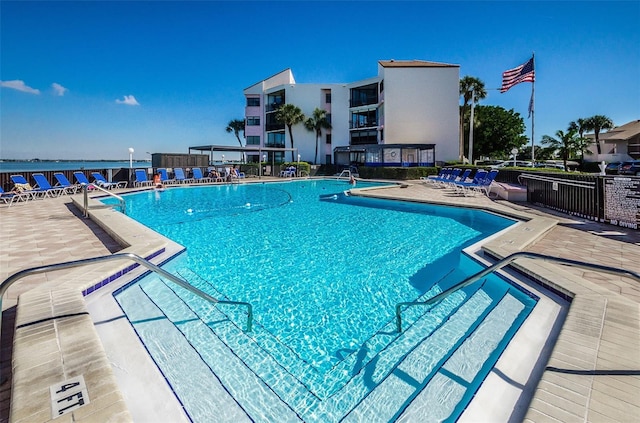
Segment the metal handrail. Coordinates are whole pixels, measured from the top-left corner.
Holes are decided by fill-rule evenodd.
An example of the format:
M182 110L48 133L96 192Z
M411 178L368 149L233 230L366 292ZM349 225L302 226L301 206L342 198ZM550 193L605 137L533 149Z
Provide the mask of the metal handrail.
M561 185L573 186L581 188L595 189L596 182L590 181L574 180L561 178L557 178L541 175L528 174L524 173L517 176L517 178L520 185L523 185L521 179L528 179L540 181L544 182L548 182L557 183Z
M84 217L88 217L88 208L89 210L88 201L88 189L90 185L95 189L97 189L111 196L116 198L119 202L118 206L120 207L123 214L126 214L126 203L124 199L120 196L113 193L101 187L96 184L88 184L82 183L83 196L84 204L83 203L84 213Z
M422 305L424 306L432 304L441 300L450 294L458 290L470 285L487 275L509 264L515 260L521 258L528 258L560 263L565 265L586 268L617 275L630 277L640 281L640 274L629 270L589 263L530 252L517 252L508 256L489 267L467 278L455 285L425 301L403 302L396 304L396 319L398 332L402 332L402 322L401 311L403 307Z
M246 332L252 332L253 312L252 305L246 302L222 300L215 298L191 285L170 273L139 256L132 253L118 253L112 255L102 256L36 267L25 269L13 274L0 283L0 310L2 310L2 300L5 293L12 284L24 277L47 272L72 268L108 261L125 260L131 260L159 275L168 279L174 283L205 300L213 304L229 304L246 306L248 311ZM2 314L0 311L0 337L1 339ZM0 381L2 379L0 369Z

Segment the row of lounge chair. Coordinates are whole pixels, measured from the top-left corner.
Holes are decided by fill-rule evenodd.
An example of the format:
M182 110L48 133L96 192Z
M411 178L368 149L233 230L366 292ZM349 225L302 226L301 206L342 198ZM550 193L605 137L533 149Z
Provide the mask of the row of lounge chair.
M454 189L456 193L466 196L470 194L482 193L489 196L492 184L496 177L499 171L495 169L488 171L479 168L471 179L472 169L467 169L463 171L458 168L443 168L437 176L433 177L422 177L421 180L425 183L436 187Z
M166 168L158 168L157 171L160 175L160 180L163 185L191 183L202 183L223 182L226 180L240 179L245 178L245 174L234 168L226 168L223 172L219 172L217 177L213 178L203 175L201 168L196 167L192 168L193 178L186 177L184 170L181 168L173 168L173 178L169 177L168 172ZM136 169L135 174L134 187L143 187L153 185L153 180L148 179L147 169ZM209 167L208 169L209 173L215 168Z
M11 175L10 177L14 185L14 189L10 192L5 192L0 186L0 202L11 206L13 203L44 198L52 198L68 194L76 194L80 189L83 184L89 186L92 184L108 189L114 187L118 187L123 188L127 186L127 181L113 182L109 182L98 172L91 172L95 182L91 183L83 172L78 171L73 173L77 183L74 184L69 181L65 174L61 172L57 172L53 175L56 180L56 184L52 185L42 173L33 173L32 177L35 183L33 185L22 175Z

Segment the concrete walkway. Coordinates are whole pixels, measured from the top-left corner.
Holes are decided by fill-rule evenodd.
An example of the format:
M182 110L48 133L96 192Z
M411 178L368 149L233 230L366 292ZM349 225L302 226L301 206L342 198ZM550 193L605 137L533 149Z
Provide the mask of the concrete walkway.
M564 266L525 264L526 271L534 270L548 279L560 279L564 290L575 295L567 321L541 382L537 385L531 406L525 416L530 421L635 421L640 413L640 284L633 280ZM30 267L109 254L123 248L93 221L82 218L67 197L37 201L0 208L0 276L2 280L17 271ZM427 187L414 180L407 188L395 188L372 191L368 195L482 208L508 213L558 219L558 224L531 243L524 242L524 250L622 268L640 273L640 232L573 218L530 206L490 200L485 197L456 197L445 191ZM59 281L65 271L27 277L10 289L3 301L2 360L4 364L3 375L9 375L5 366L11 362L11 331L4 328L13 321L16 300L20 295ZM2 384L0 420L7 420L12 382ZM510 246L496 243L487 247L494 255L508 254Z

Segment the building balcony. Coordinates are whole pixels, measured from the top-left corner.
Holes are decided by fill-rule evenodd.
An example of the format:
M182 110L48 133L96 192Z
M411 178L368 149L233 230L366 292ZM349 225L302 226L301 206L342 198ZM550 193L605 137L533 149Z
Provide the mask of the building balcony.
M377 123L376 121L366 122L357 122L349 121L349 129L364 129L368 128L375 129L377 128Z

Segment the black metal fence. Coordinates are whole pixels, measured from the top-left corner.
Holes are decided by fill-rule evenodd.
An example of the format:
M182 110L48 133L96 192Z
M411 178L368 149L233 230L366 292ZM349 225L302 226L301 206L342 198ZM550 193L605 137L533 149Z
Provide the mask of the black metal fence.
M618 225L636 229L640 226L640 177L628 177L570 174L548 174L526 173L522 172L518 177L519 183L527 187L527 201L536 204L569 214L584 218Z

